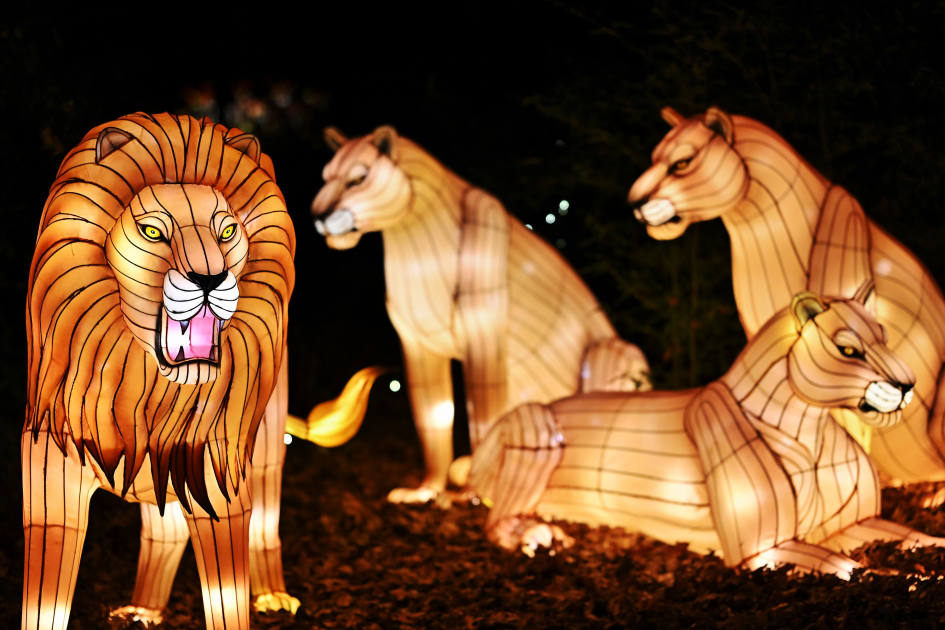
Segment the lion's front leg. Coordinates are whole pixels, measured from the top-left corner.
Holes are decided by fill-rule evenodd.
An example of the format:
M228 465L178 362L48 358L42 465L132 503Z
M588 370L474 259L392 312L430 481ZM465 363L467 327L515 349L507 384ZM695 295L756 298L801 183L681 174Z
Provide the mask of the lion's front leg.
M402 503L421 503L436 498L445 488L453 451L452 432L454 415L453 394L449 357L435 355L422 348L417 341L401 335L407 378L407 388L415 423L423 452L425 467L425 477L417 488L395 488L388 495L388 501Z
M163 623L163 612L166 607L180 561L188 540L187 525L179 502L166 503L163 517L156 505L143 503L140 507L142 523L138 564L134 591L130 604L113 610L110 614L110 618L139 621L149 626Z
M32 433L28 430L23 433L21 445L25 550L22 614L22 629L27 630L65 630L68 622L82 550L87 530L89 505L92 493L100 486L91 466L82 466L77 452L70 442L68 456L64 455L55 444L47 431L40 431L37 442L33 440Z
M252 462L251 480L253 501L253 516L250 522L249 546L250 552L250 580L254 609L260 612L286 610L294 615L300 605L299 600L287 593L284 579L279 531L281 487L282 473L286 450L284 435L288 404L287 360L284 358L277 385L270 399L258 432Z
M250 484L242 483L238 493L231 485L227 488L230 499L224 497L209 467L206 473L210 501L219 518L213 517L195 501L191 501L192 513L186 515L201 584L207 630L249 630L250 589L249 570L249 535L252 506Z

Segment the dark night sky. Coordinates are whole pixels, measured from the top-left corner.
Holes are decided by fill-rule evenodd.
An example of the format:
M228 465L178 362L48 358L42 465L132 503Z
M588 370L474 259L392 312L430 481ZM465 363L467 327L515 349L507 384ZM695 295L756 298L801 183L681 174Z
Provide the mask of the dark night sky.
M354 252L331 252L317 239L306 212L330 153L321 141L321 129L330 123L356 135L388 122L432 152L456 172L492 192L523 220L537 220L562 197L573 201L570 218L540 232L550 240L566 239L564 253L582 272L614 316L621 333L646 349L659 382L677 385L712 379L741 346L727 273L727 240L719 224L694 226L679 243L654 243L628 216L624 195L665 130L657 111L668 103L689 114L713 104L761 119L778 130L819 169L854 192L872 216L912 247L940 279L945 277L942 177L945 97L940 50L943 4L918 2L880 11L777 1L751 13L729 4L682 5L660 0L640 9L616 1L579 9L557 2L462 3L463 8L437 8L426 15L395 2L380 11L354 2L328 8L314 4L311 18L266 3L267 15L182 10L166 19L110 13L48 19L36 16L0 25L6 225L0 251L7 266L0 374L10 433L16 433L22 418L25 350L22 309L27 271L41 207L62 157L91 127L133 110L195 112L196 95L213 98L209 112L220 120L255 132L274 161L298 234L297 281L291 319L292 412L299 413L337 391L349 375L365 364L399 362L398 343L384 313L380 239L367 237ZM267 115L249 119L234 104L260 102ZM671 313L662 297L669 291L680 297ZM692 337L695 319L702 323L700 338Z

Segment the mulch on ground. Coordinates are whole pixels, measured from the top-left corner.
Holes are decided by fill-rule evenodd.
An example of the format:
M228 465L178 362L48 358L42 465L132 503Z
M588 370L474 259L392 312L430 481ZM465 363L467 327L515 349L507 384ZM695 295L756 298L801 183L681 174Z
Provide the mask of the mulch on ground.
M394 485L419 481L419 454L408 424L392 420L393 434L384 434L381 420L373 417L374 426L341 448L325 449L298 441L289 446L285 471L281 529L288 589L303 602L299 613L252 614L253 628L712 628L845 628L930 627L945 622L945 572L945 548L903 552L878 543L860 551L857 558L908 573L920 573L931 579L907 575L858 575L849 583L830 576L791 576L784 570L751 572L728 569L717 557L690 553L684 545L669 545L617 529L560 523L577 541L572 549L530 558L493 547L484 536L485 507L459 504L446 511L433 505L411 506L387 504L385 494ZM108 611L127 602L133 587L137 549L138 509L104 493L96 494L73 607L70 629L106 628ZM164 625L165 629L203 628L202 602L192 553L188 548L179 571ZM945 510L921 510L916 493L896 488L884 491L884 514L932 534L945 535ZM4 618L19 619L19 594L11 591L21 565L6 566Z

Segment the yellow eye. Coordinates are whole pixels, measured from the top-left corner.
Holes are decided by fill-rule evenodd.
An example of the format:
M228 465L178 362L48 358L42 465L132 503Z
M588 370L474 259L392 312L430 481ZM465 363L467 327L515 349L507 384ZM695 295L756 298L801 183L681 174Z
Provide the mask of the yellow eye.
M691 158L686 158L675 161L670 167L668 172L675 173L688 167L691 161Z
M154 241L159 241L163 239L163 235L159 229L153 226L149 225L139 225L139 229L142 235L149 240Z
M235 235L236 229L236 224L231 224L222 231L220 235L220 240L225 241L229 240Z
M850 346L844 346L842 351L844 355L849 356L854 356L855 352L854 348Z

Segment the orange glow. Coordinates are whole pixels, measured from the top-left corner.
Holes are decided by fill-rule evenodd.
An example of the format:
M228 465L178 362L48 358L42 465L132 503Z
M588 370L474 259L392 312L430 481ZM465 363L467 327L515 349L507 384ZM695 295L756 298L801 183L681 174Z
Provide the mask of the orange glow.
M843 553L871 540L898 540L904 545L945 545L945 539L928 536L881 518L878 475L863 449L829 416L832 410L842 408L871 426L892 426L901 420L915 378L907 365L883 343L884 332L859 300L824 300L811 293L802 293L758 331L723 377L703 388L678 391L587 393L544 404L523 404L497 422L473 457L470 485L491 509L487 524L490 539L506 547L532 553L536 547L573 543L563 532L540 519L553 518L621 526L671 543L685 542L698 551L718 550L727 564L753 568L793 562L800 569L834 573L846 579L859 564ZM858 343L863 356L847 356L837 348L837 338Z
M85 535L90 496L99 486L142 505L142 551L133 602L118 614L155 621L161 616L188 533L195 548L208 628L248 628L251 570L255 592L284 591L277 528L286 392L285 347L287 308L294 282L294 232L269 159L254 136L191 117L137 113L94 128L65 158L44 207L29 280L27 323L29 369L27 418L22 435L25 553L22 627L65 629ZM250 523L251 497L263 516Z
M815 170L783 138L757 120L729 114L715 107L689 119L666 107L662 115L672 128L653 152L653 165L634 182L628 198L652 238L678 238L692 222L721 218L731 240L734 294L741 321L749 338L797 292L807 290L826 295L850 296L870 279L876 288L867 305L889 334L888 346L916 371L915 402L907 409L902 423L877 428L863 423L853 414L838 409L834 415L868 451L884 477L894 482L945 481L945 415L931 411L942 406L935 400L945 389L940 386L945 358L945 301L936 282L912 253L869 219L855 198Z
M444 489L452 456L453 395L449 360L458 359L463 365L471 441L475 450L493 421L513 406L530 400L547 401L582 390L649 388L647 360L636 346L620 340L592 294L558 253L508 213L498 200L452 173L424 150L389 127L380 127L371 134L350 141L335 129L326 130L326 139L337 152L323 170L325 183L312 204L316 227L333 249L352 248L366 231L382 232L388 313L402 343L408 392L425 459L426 474L420 488L397 488L388 498L398 501L425 501Z

